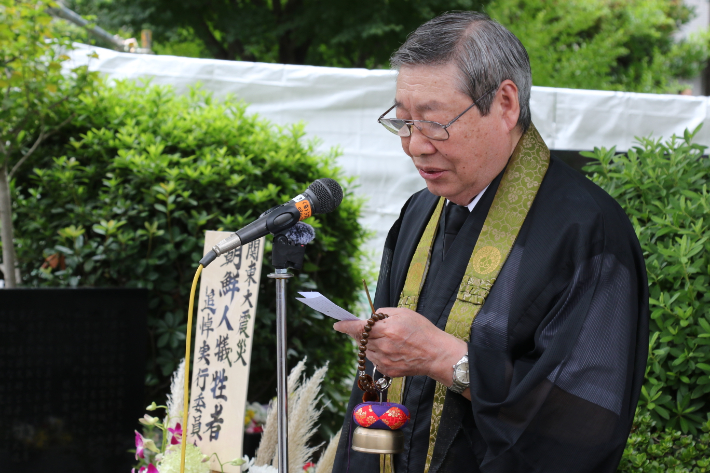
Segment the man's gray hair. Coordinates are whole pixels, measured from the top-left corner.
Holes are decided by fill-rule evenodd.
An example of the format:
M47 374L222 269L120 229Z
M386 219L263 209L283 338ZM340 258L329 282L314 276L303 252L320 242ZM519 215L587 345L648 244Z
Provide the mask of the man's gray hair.
M529 103L532 83L529 59L527 52L516 36L485 14L477 12L448 12L425 23L410 34L405 42L392 56L390 60L392 67L398 70L403 66L426 65L439 65L455 61L461 73L461 91L477 101L478 110L484 116L488 114L495 94L489 91L497 88L504 80L509 79L518 86L518 98L520 105L520 115L517 124L524 133L532 123Z

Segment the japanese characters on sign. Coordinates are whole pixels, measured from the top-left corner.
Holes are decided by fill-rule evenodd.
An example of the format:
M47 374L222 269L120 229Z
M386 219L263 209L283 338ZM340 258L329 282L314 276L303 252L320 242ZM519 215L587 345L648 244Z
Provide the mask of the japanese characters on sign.
M221 461L225 462L241 456L241 451L252 344L252 339L263 253L263 238L216 258L213 264L203 270L199 295L194 348L194 364L191 386L188 428L188 441L200 447L203 453L209 455L217 453ZM205 253L230 233L224 232L206 232ZM225 471L229 473L241 471L239 467L225 465ZM219 464L213 459L210 466L214 470L219 470Z

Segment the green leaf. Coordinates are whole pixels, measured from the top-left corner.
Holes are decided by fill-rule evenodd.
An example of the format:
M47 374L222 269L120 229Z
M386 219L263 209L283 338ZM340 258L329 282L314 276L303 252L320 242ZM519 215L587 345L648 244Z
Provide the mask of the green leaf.
M670 414L668 410L662 407L658 406L656 406L654 410L654 411L664 419L668 420L670 418Z
M72 255L74 254L74 250L71 249L61 245L55 245L55 249L67 255Z

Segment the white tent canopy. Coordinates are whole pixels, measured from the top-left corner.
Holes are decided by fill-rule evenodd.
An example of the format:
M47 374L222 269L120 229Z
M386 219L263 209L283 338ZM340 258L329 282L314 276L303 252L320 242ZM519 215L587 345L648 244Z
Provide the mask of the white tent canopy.
M67 67L88 63L91 69L100 71L112 78L150 78L154 84L172 85L179 94L198 83L217 97L233 94L250 104L248 109L278 124L305 122L307 135L321 139L321 149L339 147L342 153L338 163L347 175L356 177L356 193L368 199L361 223L376 233L368 246L373 253L379 253L389 228L396 218L403 203L414 192L424 187L424 182L401 149L398 138L384 130L376 121L377 117L393 103L396 73L388 70L347 69L130 54L80 44L70 55ZM613 147L624 152L634 145L634 137L650 135L668 137L708 121L710 103L707 97L695 97L533 87L531 101L533 121L550 148L561 150L590 150L596 147ZM696 138L699 143L710 145L710 126L705 126ZM98 58L88 59L89 51L96 51Z

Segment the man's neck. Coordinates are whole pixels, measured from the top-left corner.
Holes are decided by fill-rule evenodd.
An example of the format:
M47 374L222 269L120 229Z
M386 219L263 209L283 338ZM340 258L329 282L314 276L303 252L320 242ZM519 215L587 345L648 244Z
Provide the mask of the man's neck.
M469 212L473 210L479 201L490 185L489 183L481 192L480 192L466 205L464 205L468 208ZM447 198L447 204L451 202L453 202L448 199Z

